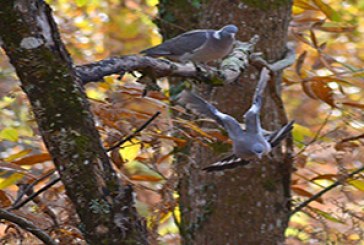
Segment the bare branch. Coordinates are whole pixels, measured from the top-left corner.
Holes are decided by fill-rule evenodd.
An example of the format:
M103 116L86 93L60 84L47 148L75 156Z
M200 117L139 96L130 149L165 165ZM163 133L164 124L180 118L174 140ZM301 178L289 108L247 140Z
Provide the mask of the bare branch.
M274 72L276 72L284 69L292 65L295 61L295 53L294 46L291 44L287 44L287 49L285 55L282 59L270 64L264 59L260 53L255 53L251 54L249 58L253 66L257 67L260 70L262 66L266 67L270 70Z
M229 56L221 63L220 68L220 72L224 79L226 83L230 83L237 80L241 72L245 71L249 64L249 58L251 54L254 50L255 46L259 40L259 36L255 35L248 43L237 41L233 50Z
M27 231L31 233L46 244L47 245L56 245L57 243L47 234L42 230L34 225L33 223L29 221L10 212L0 209L0 219L4 219L13 223L17 225Z
M11 210L18 209L22 207L30 201L34 199L36 197L42 193L47 190L61 180L59 176L58 178L57 178L53 180L43 187L36 192L35 192L30 195L24 200L21 202L19 202L11 207L9 210Z
M236 42L235 46L231 54L224 60L220 66L220 70L212 69L199 69L194 65L190 63L186 64L182 64L166 60L153 58L148 56L134 55L125 56L110 58L93 63L84 65L76 66L75 71L84 84L91 82L101 81L104 76L115 74L123 74L129 72L137 71L152 77L154 78L167 77L182 77L195 79L199 81L216 84L215 80L220 80L221 86L224 80L227 82L235 81L242 71L244 71L248 65L249 57L253 50L259 38L255 35L248 43Z
M341 185L342 184L348 179L361 172L364 171L364 166L354 171L349 174L342 177L335 182L331 185L322 190L311 197L296 207L295 208L290 214L291 215L292 215L301 210L313 201L317 200L319 198L323 195L337 186Z
M35 185L36 185L41 181L49 177L55 173L55 169L53 169L53 170L42 176L34 181L30 184L26 185L26 187L22 189L20 187L21 192L20 193L17 197L15 201L14 201L12 206L16 206L21 200L23 196L33 189Z

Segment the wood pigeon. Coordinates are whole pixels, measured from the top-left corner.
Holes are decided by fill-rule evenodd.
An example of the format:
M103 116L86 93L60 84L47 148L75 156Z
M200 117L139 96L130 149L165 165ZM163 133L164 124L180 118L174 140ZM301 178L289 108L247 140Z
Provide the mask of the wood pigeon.
M293 128L294 120L288 123L279 129L273 132L265 130L261 127L260 116L260 111L262 106L263 92L270 77L269 72L266 68L263 68L253 99L253 103L249 110L244 115L246 128L243 130L238 121L234 118L217 110L214 106L192 92L183 91L178 99L190 109L213 119L222 126L224 127L233 143L233 154L203 169L210 172L229 169L248 164L250 160L256 157L260 159L265 155L271 152L272 148L278 145L283 139L287 137L289 133Z
M235 35L239 29L234 25L227 25L219 30L203 29L195 30L184 33L166 41L161 44L151 48L141 51L142 54L153 57L158 57L162 56L174 61L178 61L184 63L188 62L188 61L204 63L215 60L221 59L228 55L232 50L235 39Z

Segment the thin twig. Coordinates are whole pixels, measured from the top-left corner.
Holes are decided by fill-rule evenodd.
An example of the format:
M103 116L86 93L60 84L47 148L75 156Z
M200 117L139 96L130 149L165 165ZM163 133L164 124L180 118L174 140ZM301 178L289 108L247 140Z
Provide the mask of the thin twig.
M315 143L320 136L321 133L324 128L327 124L328 123L333 111L331 110L326 117L324 121L317 132L316 133L312 140L301 149L295 156L296 157L302 154L311 144Z
M16 206L21 200L24 195L34 188L34 186L38 184L41 181L49 177L56 172L54 168L53 170L37 179L30 184L26 186L18 196L15 201L14 201L12 206Z
M47 245L55 245L57 244L49 235L29 221L23 218L18 216L15 214L2 209L0 209L0 219L4 219L13 223L27 231L31 233L46 244Z
M47 190L61 180L61 178L56 178L58 179L55 179L46 185L36 192L30 195L25 199L21 202L16 205L14 205L10 208L8 209L11 210L18 209L22 207L30 201L34 199L36 197L42 193Z
M319 198L327 192L340 185L346 180L363 171L364 171L364 166L352 172L351 173L340 178L335 182L331 185L322 190L311 197L296 207L295 208L290 214L291 215L292 215L301 210L313 201L317 200Z
M108 152L113 150L117 148L126 142L131 140L133 138L139 133L143 130L154 120L162 113L159 111L157 111L154 115L145 122L142 126L138 128L135 132L123 139L113 146L105 150Z
M358 140L362 138L364 138L364 133L356 136L346 138L341 140L340 143L342 143L352 141Z

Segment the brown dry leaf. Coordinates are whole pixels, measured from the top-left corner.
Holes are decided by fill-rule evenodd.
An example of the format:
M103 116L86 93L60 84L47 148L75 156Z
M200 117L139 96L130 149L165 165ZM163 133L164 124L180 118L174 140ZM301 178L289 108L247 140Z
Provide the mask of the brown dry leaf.
M339 177L340 177L339 175L335 174L321 174L323 175L319 175L311 179L311 181L324 179L328 180L332 180L332 181L338 178Z
M306 190L301 187L297 186L292 186L291 189L297 194L301 196L307 197L310 198L315 194L313 194ZM323 199L320 197L314 200L321 203L323 203Z
M310 37L314 47L315 48L317 49L319 45L318 46L318 42L315 34L313 28L310 28Z
M29 173L29 170L21 168L21 167L13 163L10 163L0 162L0 168L1 170L12 171L18 173L23 174L33 179L35 179L35 176Z
M57 232L62 233L64 235L69 236L75 238L83 239L83 237L81 233L76 230L71 230L65 229L59 228L61 229L57 229Z
M13 164L22 165L33 165L39 163L41 163L52 160L52 158L50 154L48 153L42 153L40 154L28 156L12 162Z
M293 37L302 42L312 47L313 47L313 45L306 37L305 38L303 33L300 33L292 31L292 33Z
M12 203L12 202L8 196L5 191L1 190L0 191L0 207L2 208L9 207Z
M336 33L351 32L355 31L357 27L348 23L334 22L326 22L322 24L315 26L315 29L320 30L326 32Z
M46 216L45 216L40 213L32 213L27 211L23 211L24 209L22 210L17 210L11 211L14 213L19 216L28 220L31 220L34 225L42 229L47 229L53 225L52 221Z
M327 82L323 81L310 81L310 79L307 79L308 81L301 82L303 90L309 97L320 100L328 104L334 108L336 108L337 107L335 103L332 89L327 85Z
M122 168L125 163L125 162L122 158L119 152L119 148L115 148L117 149L112 150L110 156L111 159L116 166L120 169Z
M297 75L301 76L302 74L301 72L304 61L307 55L307 51L305 51L301 53L298 58L296 62L295 70L297 74Z
M187 141L183 139L175 137L159 134L149 134L153 137L169 140L170 140L177 144L178 147L182 147L186 145Z
M347 106L359 109L364 109L364 104L357 103L353 102L343 102L340 104Z
M169 153L164 155L157 159L156 163L159 164L160 164L167 160L172 156L173 156L173 151Z
M175 122L177 122L182 124L183 126L192 130L204 137L208 139L213 139L213 137L211 136L200 128L200 127L193 123L186 120L180 119Z
M357 142L352 141L344 142L346 141L342 142L344 141L340 142L339 142L335 144L335 150L340 151L347 151L352 152L354 148L356 148L360 146Z

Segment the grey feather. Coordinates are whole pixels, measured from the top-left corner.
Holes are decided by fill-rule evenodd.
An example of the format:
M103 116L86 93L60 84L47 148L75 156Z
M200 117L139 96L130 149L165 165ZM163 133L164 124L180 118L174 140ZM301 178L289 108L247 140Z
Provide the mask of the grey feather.
M221 112L215 107L197 95L186 90L179 95L179 102L186 105L186 107L199 114L202 114L214 120L222 126L223 126L228 133L230 138L240 137L243 135L243 131L238 121L234 118L228 115Z
M267 69L263 69L261 72L259 81L258 82L253 98L253 102L251 107L250 108L244 115L245 122L247 131L257 133L262 130L261 127L260 116L260 112L262 105L263 96L265 88L270 77L269 75L269 71Z
M294 120L290 121L290 122L283 126L279 129L275 131L271 134L267 135L267 139L270 144L271 144L272 148L277 146L283 139L285 139L292 130L293 128Z
M174 61L187 62L185 61L202 62L206 62L223 58L231 52L235 39L235 35L238 29L233 25L228 25L219 30L204 29L189 31L166 41L161 44L151 48L141 51L141 53L149 56L156 57L162 56Z
M253 98L252 106L250 108L244 115L246 127L243 131L238 121L232 117L219 111L218 109L200 97L191 92L183 91L180 96L179 101L187 106L186 107L193 110L193 111L211 118L224 127L233 143L233 155L209 166L203 169L209 172L213 171L217 171L234 168L238 166L245 165L252 159L256 157L260 158L265 155L266 155L284 139L286 138L293 128L294 120L288 123L279 129L273 132L269 132L261 127L260 118L260 112L262 105L264 91L269 79L269 71L265 68L263 68Z
M233 154L221 160L202 169L203 170L209 172L220 171L224 170L231 169L241 166L245 166L245 165L249 164L249 161L242 159L237 157Z

